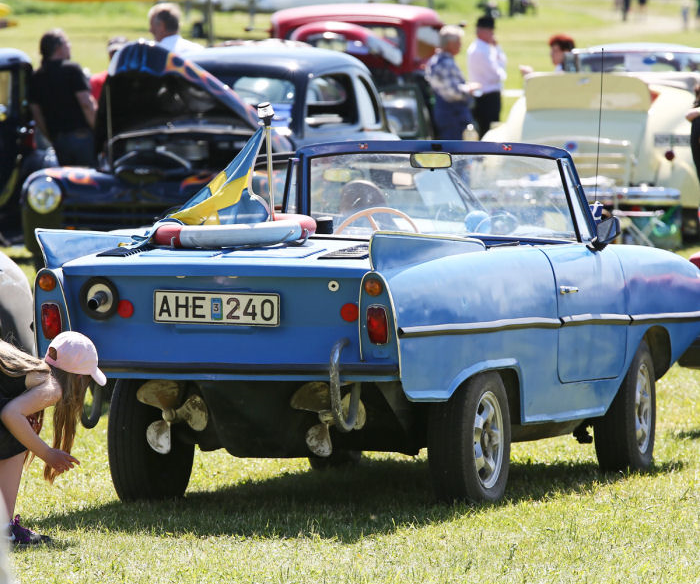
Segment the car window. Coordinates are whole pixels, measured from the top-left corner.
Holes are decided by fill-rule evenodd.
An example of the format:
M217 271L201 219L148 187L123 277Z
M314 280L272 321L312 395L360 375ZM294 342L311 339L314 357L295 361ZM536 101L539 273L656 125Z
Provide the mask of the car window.
M11 111L12 107L11 100L11 88L12 76L10 71L6 70L0 70L0 105L5 106L7 111Z
M307 105L306 124L313 128L329 124L354 124L358 122L357 106L351 79L346 75L340 74L315 77L311 79L307 89Z
M235 80L232 87L246 102L254 106L262 102L267 101L273 104L290 104L294 102L295 89L293 83L288 80L264 77L253 77L245 76Z
M577 239L565 188L556 161L542 158L516 156L452 154L451 165L445 168L420 168L413 165L409 154L364 153L338 155L313 158L310 163L310 194L311 212L313 216L327 215L333 217L336 227L356 213L375 208L390 208L394 212L378 211L376 223L379 229L400 230L410 229L411 220L422 233L459 235L482 234L573 240ZM359 217L347 231L368 235L373 229L366 217Z
M377 36L389 42L400 49L403 54L406 48L405 36L404 32L400 28L391 26L371 25L365 25L370 30Z
M589 225L586 219L586 213L583 208L580 199L575 195L576 191L572 170L568 163L565 160L562 165L564 176L568 189L571 194L572 210L578 226L581 237L584 240L590 240L592 236Z
M598 52L579 55L579 70L583 72L597 72L601 71L608 72L691 72L698 71L700 63L700 51L696 54L690 53L674 53L669 51L627 52Z
M429 26L422 26L418 28L416 35L416 57L420 60L428 59L434 53L440 42L439 39L439 29Z

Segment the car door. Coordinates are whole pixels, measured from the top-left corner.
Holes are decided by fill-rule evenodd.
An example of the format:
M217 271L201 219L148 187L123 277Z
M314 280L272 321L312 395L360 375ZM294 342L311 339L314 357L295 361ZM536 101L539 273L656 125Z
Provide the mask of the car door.
M617 255L609 248L599 251L593 251L584 244L569 244L542 248L552 264L555 281L558 315L562 322L558 338L558 375L562 383L574 382L617 377L621 373L625 358L628 325L630 321L627 308L627 295L623 272Z

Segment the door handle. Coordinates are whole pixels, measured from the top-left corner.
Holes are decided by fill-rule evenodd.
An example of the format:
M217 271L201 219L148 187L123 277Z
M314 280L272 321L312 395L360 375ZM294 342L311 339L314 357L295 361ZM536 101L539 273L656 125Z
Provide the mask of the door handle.
M560 294L564 295L567 294L575 293L579 292L579 288L574 286L563 286L563 285L559 287Z

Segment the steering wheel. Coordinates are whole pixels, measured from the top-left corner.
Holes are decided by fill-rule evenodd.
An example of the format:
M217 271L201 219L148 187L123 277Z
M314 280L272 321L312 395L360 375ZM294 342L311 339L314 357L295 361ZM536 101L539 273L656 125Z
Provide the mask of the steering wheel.
M406 220L413 229L415 233L420 233L420 230L413 220L405 213L396 209L388 207L372 207L367 209L363 209L354 213L345 219L334 231L334 233L339 234L347 227L361 218L366 217L374 231L379 230L379 226L372 216L376 214L386 213L398 216Z
M505 235L513 232L520 222L516 216L509 212L505 211L501 211L485 218L480 221L474 231L479 232L483 224L490 222L491 230L488 232L493 235ZM495 227L501 224L501 228Z

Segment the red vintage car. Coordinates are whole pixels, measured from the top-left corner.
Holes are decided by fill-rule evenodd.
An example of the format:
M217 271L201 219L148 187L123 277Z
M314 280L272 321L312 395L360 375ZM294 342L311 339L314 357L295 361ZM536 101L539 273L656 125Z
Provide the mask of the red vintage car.
M279 38L303 41L318 47L331 48L349 53L363 61L372 72L380 92L392 130L404 138L424 138L433 137L429 111L430 91L423 74L425 64L439 44L439 31L444 23L433 9L399 4L368 4L348 3L293 8L277 11L271 17L270 36Z

